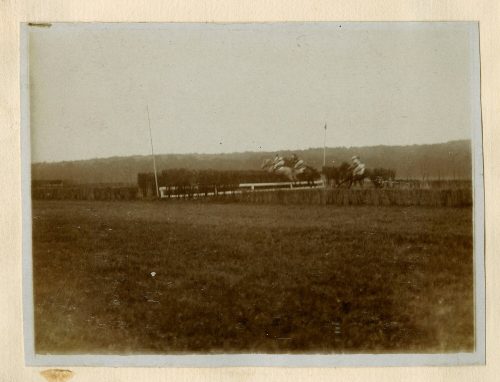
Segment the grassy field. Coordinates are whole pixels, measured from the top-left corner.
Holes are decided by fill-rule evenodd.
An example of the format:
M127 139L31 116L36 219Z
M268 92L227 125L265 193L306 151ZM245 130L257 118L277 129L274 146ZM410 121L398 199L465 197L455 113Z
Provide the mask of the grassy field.
M38 353L202 353L261 352L275 353L428 352L451 352L472 350L474 346L472 240L472 208L289 206L230 204L198 204L194 202L115 202L35 201L33 207L33 245L36 349Z

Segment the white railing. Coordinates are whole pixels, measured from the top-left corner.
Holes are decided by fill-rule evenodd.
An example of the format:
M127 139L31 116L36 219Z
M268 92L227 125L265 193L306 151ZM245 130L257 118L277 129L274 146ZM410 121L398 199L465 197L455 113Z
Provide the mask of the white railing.
M302 181L300 182L283 182L261 183L242 183L238 185L238 189L229 191L224 191L206 192L199 193L195 192L189 195L195 198L209 196L228 194L238 194L248 190L257 192L260 191L270 191L278 189L285 189L304 188L310 186L310 182ZM186 193L176 194L167 194L167 187L159 187L160 198L181 198L185 197ZM314 186L322 186L325 184L320 180L312 182Z
M285 182L263 183L245 183L239 184L239 188L243 189L247 188L254 190L260 188L271 188L275 187L284 188L291 188L306 187L310 185L307 181L303 181L301 182ZM313 182L315 186L323 186L323 182L320 180Z

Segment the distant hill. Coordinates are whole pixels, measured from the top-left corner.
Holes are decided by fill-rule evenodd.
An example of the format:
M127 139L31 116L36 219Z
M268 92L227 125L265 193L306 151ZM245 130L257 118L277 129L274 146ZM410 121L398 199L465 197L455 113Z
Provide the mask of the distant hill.
M353 155L358 155L368 168L382 167L396 170L396 178L411 179L471 179L471 143L468 139L438 144L401 146L339 147L326 149L327 165L334 159L338 165L343 161L349 161ZM152 172L152 160L150 156L131 156L127 157L115 157L98 159L32 164L32 180L62 179L76 183L137 183L137 173ZM169 154L156 156L157 167L158 171L171 168L234 170L259 169L264 158L274 157L275 152L245 152L241 153L217 154ZM311 149L293 151L308 164L321 170L323 161L323 148L309 148ZM290 155L292 151L282 150L281 155Z

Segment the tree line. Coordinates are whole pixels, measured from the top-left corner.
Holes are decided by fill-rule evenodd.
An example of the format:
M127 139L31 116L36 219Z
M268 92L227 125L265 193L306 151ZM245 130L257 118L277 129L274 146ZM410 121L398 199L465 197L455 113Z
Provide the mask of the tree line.
M197 170L182 168L166 169L158 174L158 187L176 188L179 192L187 191L195 187L202 192L208 192L214 188L221 190L233 190L243 183L264 183L285 182L289 180L282 175L261 170ZM147 194L149 190L155 190L155 180L154 173L149 172L137 174L137 183L143 194ZM384 180L393 180L396 174L394 170L381 168L370 170L370 178ZM323 174L328 178L333 175L331 173L333 168L326 166L323 169ZM343 164L348 167L347 163Z
M288 181L285 177L281 175L260 170L198 170L182 168L168 169L161 171L158 175L158 187L172 187L183 188L195 186L205 186L222 188L235 187L242 183L255 183L278 182ZM137 183L142 192L146 193L148 189L154 189L155 182L154 173L139 173L137 176Z
M346 147L327 147L326 152L326 164L330 165L334 159L337 164L349 160L354 155L358 155L368 168L390 168L395 170L399 179L436 180L472 179L471 143L468 139L439 144L423 145L398 146ZM152 171L152 160L150 156L130 156L61 162L32 164L32 180L50 180L59 179L77 184L104 183L117 183L136 184L138 173L146 173ZM233 171L260 170L262 161L267 158L274 158L276 152L246 152L242 153L218 154L174 154L156 155L156 163L159 169L179 169L177 168L208 170L212 169ZM319 170L323 164L323 148L312 148L303 150L281 150L280 155L287 156L294 152L309 165Z

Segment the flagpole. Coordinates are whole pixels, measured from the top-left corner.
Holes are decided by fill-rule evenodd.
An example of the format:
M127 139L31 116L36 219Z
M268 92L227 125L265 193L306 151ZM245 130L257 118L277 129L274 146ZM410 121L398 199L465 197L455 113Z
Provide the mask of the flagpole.
M150 123L149 106L150 105L147 105L147 109L148 123L150 138L151 150L151 154L153 159L154 173L155 178L156 194L157 198L159 198L159 192L157 174L156 164L153 146L152 135Z
M324 143L323 160L323 166L326 166L326 135L327 127L327 123L325 123L324 130Z

